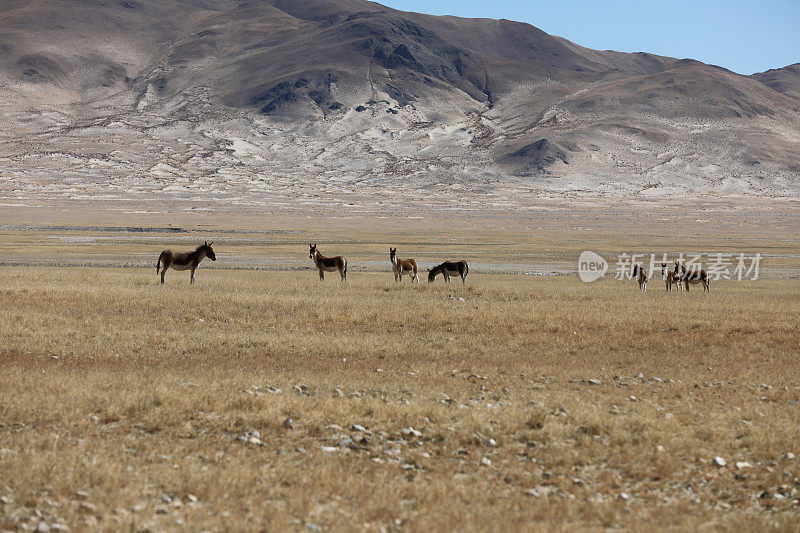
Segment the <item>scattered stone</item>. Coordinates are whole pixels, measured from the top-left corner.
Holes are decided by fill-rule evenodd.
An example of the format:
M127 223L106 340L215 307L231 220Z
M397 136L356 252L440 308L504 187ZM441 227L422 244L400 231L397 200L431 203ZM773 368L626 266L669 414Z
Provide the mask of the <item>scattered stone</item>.
M50 532L51 528L50 527L47 523L42 521L41 523L40 521L35 531L38 533L46 533Z
M321 528L317 525L310 522L308 522L307 524L306 522L306 527L308 530L313 532L317 532L321 531Z
M92 415L90 418L91 421L96 424L99 423L99 417L96 415Z
M412 427L408 427L401 430L401 433L406 436L411 436L416 437L418 438L422 436L422 433Z
M630 495L624 492L622 492L618 495L618 499L619 499L623 501L629 501L630 499Z
M664 447L665 446L659 445L656 446L656 451L660 453L664 453L666 451Z
M86 513L95 514L97 510L95 505L92 504L87 502L81 502L79 505L79 510Z
M787 452L784 457L785 459L790 460L794 460L795 458L795 454L791 452Z
M336 388L333 392L333 397L341 397L343 396L343 392L340 389Z
M383 371L383 369L379 368L377 369L376 370L377 373L382 373Z
M189 493L191 494L188 494L187 498L190 502L195 503L199 502L199 498L193 494Z
M620 409L615 405L613 405L609 412L610 414L617 415L621 413Z
M322 446L321 449L325 452L335 452L340 448L328 446Z
M339 447L349 447L353 445L354 443L353 439L352 439L348 437L348 438L343 439L338 443Z
M538 498L542 495L536 489L532 488L525 491L525 495Z
M158 514L168 514L168 510L166 507L160 506L155 509L155 513Z
M601 383L602 382L598 379L593 378L588 380L588 383L594 385L600 385Z
M63 533L67 533L72 530L67 526L67 525L59 523L55 523L57 524L52 524L50 527L51 531L61 532Z
M497 443L495 439L493 438L489 438L487 442L487 445L491 447L496 447L497 445Z
M727 464L726 460L723 458L719 456L715 456L712 462L714 465L721 468L726 466Z
M643 375L642 373L638 373L636 376L637 379L641 379L645 377Z
M738 461L735 464L735 468L740 469L751 468L752 465L749 462L745 461Z
M293 421L291 418L286 418L283 422L283 427L287 429L292 429L294 428Z
M630 401L634 402L638 401L637 400L636 396L632 395L629 396Z
M266 391L272 394L278 394L282 393L282 390L278 388L272 386L268 386L267 388L266 386Z
M7 505L11 503L11 499L10 498L6 496L2 496L1 498L0 496L0 503L4 504L2 505Z
M489 458L484 456L484 457L481 458L480 463L483 466L491 466L492 463L490 459Z
M351 432L352 431L363 432L367 431L365 427L361 425L357 424L355 424L350 427Z
M771 494L767 491L763 491L759 496L760 499L769 499L771 496Z

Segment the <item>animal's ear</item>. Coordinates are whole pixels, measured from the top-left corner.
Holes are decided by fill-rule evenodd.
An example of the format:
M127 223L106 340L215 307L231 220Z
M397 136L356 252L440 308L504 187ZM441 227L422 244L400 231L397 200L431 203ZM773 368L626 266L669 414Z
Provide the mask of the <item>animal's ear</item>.
M208 242L208 246L209 246L213 245L213 241L209 243Z
M204 241L204 245L206 245L207 247L208 243L207 241L206 241Z

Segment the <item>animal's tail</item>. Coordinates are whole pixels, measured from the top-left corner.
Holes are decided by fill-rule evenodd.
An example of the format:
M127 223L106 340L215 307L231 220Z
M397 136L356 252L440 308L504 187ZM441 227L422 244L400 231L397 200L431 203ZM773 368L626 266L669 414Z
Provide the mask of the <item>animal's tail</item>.
M347 271L347 267L348 263L346 259L344 261L344 276L346 280Z
M163 251L159 256L156 267L157 271L157 275L160 271L160 268L162 260L163 255Z

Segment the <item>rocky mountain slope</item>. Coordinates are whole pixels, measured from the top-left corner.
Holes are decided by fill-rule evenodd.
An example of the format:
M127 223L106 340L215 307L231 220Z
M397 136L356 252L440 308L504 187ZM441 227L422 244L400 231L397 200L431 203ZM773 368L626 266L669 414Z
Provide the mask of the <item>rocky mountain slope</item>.
M748 77L695 61L587 49L526 24L500 20L438 17L402 12L359 0L14 0L0 4L0 198L181 198L201 202L229 202L301 205L323 201L343 204L441 199L443 203L470 195L502 203L525 191L531 194L616 194L654 196L697 193L793 196L800 190L800 74L798 64Z

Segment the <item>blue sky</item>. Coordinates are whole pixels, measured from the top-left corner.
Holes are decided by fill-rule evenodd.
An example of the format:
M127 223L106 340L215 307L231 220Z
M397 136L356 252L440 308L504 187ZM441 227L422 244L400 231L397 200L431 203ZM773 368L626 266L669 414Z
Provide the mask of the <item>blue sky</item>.
M493 0L489 2L478 0L379 0L383 4L398 9L438 15L446 14L467 17L502 18L530 23L551 34L564 37L583 46L595 49L632 52L643 51L680 58L690 58L721 66L742 74L749 74L800 62L800 0L567 0L528 1L524 0Z

